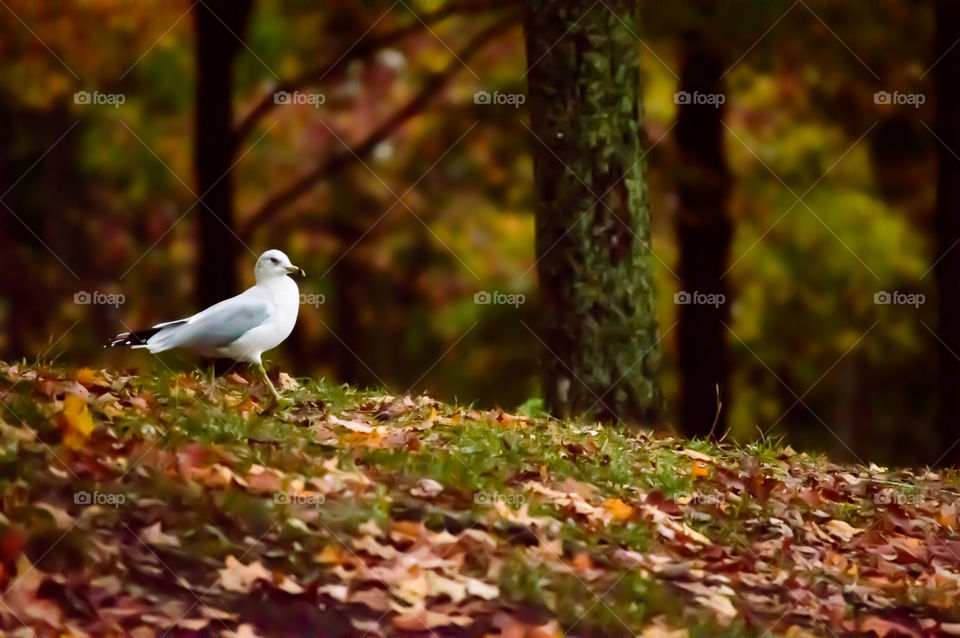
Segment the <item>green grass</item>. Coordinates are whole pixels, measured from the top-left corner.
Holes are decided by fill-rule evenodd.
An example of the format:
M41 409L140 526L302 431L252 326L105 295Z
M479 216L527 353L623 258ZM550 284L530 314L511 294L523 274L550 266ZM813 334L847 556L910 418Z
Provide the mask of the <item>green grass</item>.
M445 593L425 593L421 603L434 611L470 617L467 634L488 632L502 619L574 635L627 635L653 628L684 628L693 636L775 635L797 625L819 634L855 628L866 608L864 601L847 601L845 629L833 617L792 614L787 584L825 593L832 585L865 585L856 571L801 565L790 547L807 543L820 558L832 551L869 570L877 559L869 546L826 536L828 524L889 531L874 494L891 482L910 513L934 521L935 508L950 507L960 486L957 472L891 471L831 464L825 457L793 452L783 440L766 438L743 445L657 435L638 429L550 419L534 399L511 415L417 398L387 398L380 392L307 379L285 394L291 405L270 406L263 391L224 378L213 392L202 377L161 372L141 377L1 364L2 418L0 425L0 550L7 588L21 556L62 581L46 586L66 616L96 632L84 585L110 575L131 579L126 594L147 608L194 600L203 591L205 603L233 614L223 629L246 623L265 633L317 629L321 619L298 615L303 603L336 611L345 622L377 620L388 633L406 625L396 619L416 607L407 588L419 587L416 570L398 575L404 556L430 550L411 562L436 577L499 587L493 599L472 594L457 602ZM936 606L952 593L911 585L898 590L897 606L940 621L952 621L958 614ZM264 564L275 576L240 593L223 587L219 574L230 556ZM75 379L87 382L93 431L71 442L62 399L79 391ZM383 595L394 606L372 613L361 603L311 592L347 584L348 596ZM78 490L122 500L121 504L96 507L74 502ZM277 493L324 494L323 502L307 505L277 501ZM770 580L768 607L737 576L742 570L752 582ZM929 523L923 532L945 542L960 541L950 525ZM19 614L0 608L4 632L20 626ZM296 595L276 589L288 577L308 592ZM175 546L144 531L159 522L161 533L178 538ZM179 619L160 619L150 629L168 631ZM812 490L821 496L815 507L798 497ZM36 631L56 629L37 619L27 623ZM734 616L715 611L727 602Z

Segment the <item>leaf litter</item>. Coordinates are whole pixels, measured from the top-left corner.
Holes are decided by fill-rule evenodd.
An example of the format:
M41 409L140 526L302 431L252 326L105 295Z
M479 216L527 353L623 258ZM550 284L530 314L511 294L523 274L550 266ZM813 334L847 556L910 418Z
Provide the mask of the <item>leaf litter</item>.
M426 396L392 396L283 375L280 385L294 403L277 408L243 375L234 373L209 389L202 375L176 374L142 377L115 371L1 364L0 369L0 491L0 631L5 635L154 635L161 632L206 632L232 636L357 635L500 635L509 637L579 635L960 635L960 477L955 469L933 471L837 465L824 458L767 442L721 445L610 427L442 404Z

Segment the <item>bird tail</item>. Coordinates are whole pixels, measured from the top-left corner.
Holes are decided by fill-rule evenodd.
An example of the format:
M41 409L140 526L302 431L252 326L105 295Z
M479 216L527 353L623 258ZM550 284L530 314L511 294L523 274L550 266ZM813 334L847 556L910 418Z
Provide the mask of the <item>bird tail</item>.
M146 348L148 340L164 328L156 328L119 333L110 340L108 347L115 347Z
M108 347L148 348L152 352L158 352L175 346L175 344L162 343L169 332L183 324L188 320L183 319L155 325L151 328L142 330L119 333L110 340ZM151 339L160 333L164 333L154 344L149 343Z

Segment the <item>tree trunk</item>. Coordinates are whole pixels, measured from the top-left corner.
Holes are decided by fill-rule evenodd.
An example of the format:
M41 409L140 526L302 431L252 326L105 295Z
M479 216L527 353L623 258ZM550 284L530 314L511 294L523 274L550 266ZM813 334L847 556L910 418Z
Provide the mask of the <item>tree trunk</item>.
M675 226L679 247L679 272L681 288L689 302L678 306L679 316L678 338L681 381L680 428L687 436L706 436L718 417L715 433L720 436L726 429L726 407L716 415L718 385L722 406L728 406L728 356L724 323L728 322L730 301L725 281L721 277L726 267L732 235L732 225L727 211L731 182L723 146L723 105L718 98L701 102L702 97L723 95L722 69L717 55L704 43L699 35L689 35L686 39L682 60L679 96L690 99L680 99L675 134L680 153L677 181L679 205Z
M531 122L536 197L536 249L543 319L540 337L545 345L544 392L548 407L557 416L580 414L587 418L647 424L656 419L662 405L658 374L660 364L650 246L651 219L645 184L645 165L640 159L645 145L636 34L639 24L635 2L612 3L609 7L541 0L527 5L525 25Z
M233 120L232 99L234 60L242 44L239 38L243 38L253 0L207 0L196 5L194 11L196 38L196 94L194 148L194 168L197 193L201 200L196 209L199 216L198 258L196 275L198 304L202 308L237 293L236 262L243 246L234 234L233 182L230 170L234 159L235 141L231 128Z
M946 454L960 435L960 362L957 357L960 352L960 246L955 245L960 241L960 163L952 154L960 150L960 120L956 117L960 109L960 47L953 46L960 37L960 4L942 0L936 3L936 27L934 60L940 60L933 68L937 107L935 129L941 143L937 147L938 177L936 196L935 229L937 247L935 273L939 304L939 336L943 343L938 343L940 371L940 396L938 432L940 444L931 459L932 463L942 454ZM952 461L957 459L959 446L952 449L944 460Z

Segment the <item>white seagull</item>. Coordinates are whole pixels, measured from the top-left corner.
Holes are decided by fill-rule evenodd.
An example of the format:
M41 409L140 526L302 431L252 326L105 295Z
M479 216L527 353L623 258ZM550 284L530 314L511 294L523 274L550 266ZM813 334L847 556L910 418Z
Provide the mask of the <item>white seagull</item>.
M297 318L300 298L298 286L288 275L304 273L302 269L293 265L285 254L278 250L268 250L258 258L255 268L256 284L242 293L218 303L188 318L158 324L147 330L121 333L111 340L110 346L128 346L135 349L144 348L153 354L175 348L184 348L204 357L223 358L255 364L275 398L279 400L280 396L267 375L261 360L262 353L277 346L291 334Z

